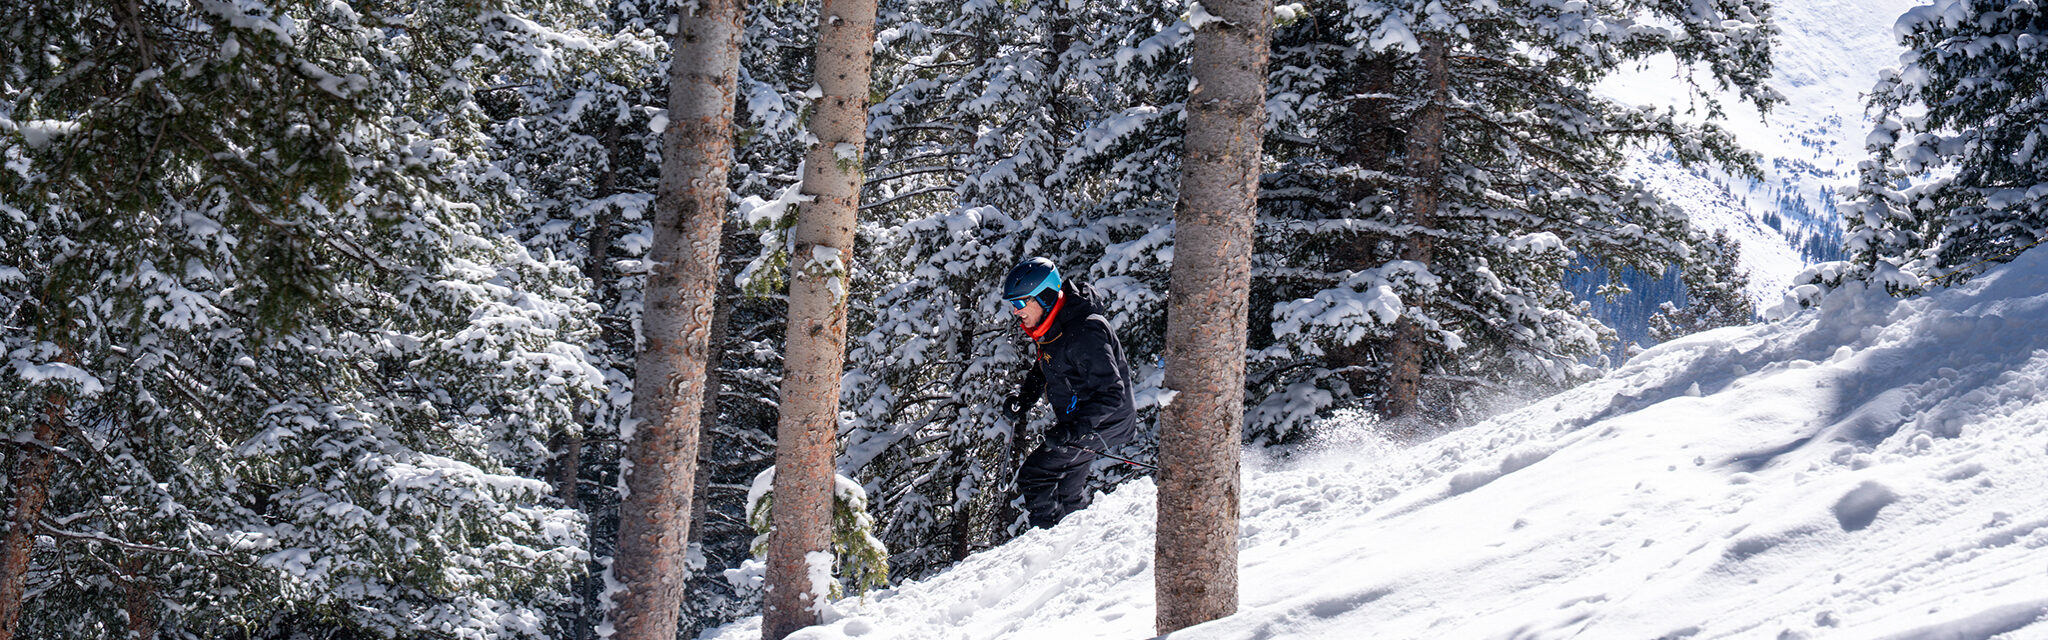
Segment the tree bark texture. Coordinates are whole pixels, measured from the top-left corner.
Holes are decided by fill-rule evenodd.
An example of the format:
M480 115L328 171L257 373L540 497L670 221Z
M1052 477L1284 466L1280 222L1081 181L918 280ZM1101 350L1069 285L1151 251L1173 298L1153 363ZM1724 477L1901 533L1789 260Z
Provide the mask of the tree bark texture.
M581 510L578 488L582 461L581 457L583 441L582 434L565 431L556 434L551 438L550 447L555 456L550 462L546 473L565 509Z
M54 470L54 456L49 447L54 445L58 426L66 417L68 397L53 393L48 396L44 419L33 428L34 442L17 445L8 484L12 490L5 536L0 542L0 640L16 639L25 603L26 574L30 568L38 524L48 499L50 478Z
M636 426L626 445L618 544L611 572L619 586L608 613L615 638L623 640L674 640L683 593L691 495L696 474L700 414L719 263L720 231L725 214L732 145L732 124L743 9L742 0L701 0L679 17L669 78L669 122L664 135L641 333L641 347L637 355L633 409Z
M1240 479L1239 458L1243 409L1246 333L1253 231L1259 179L1268 47L1272 20L1271 3L1263 0L1210 0L1202 5L1219 20L1205 24L1194 34L1192 71L1196 84L1187 101L1189 113L1175 228L1165 349L1166 387L1177 394L1161 413L1156 553L1156 631L1163 634L1235 613L1237 605L1237 551Z
M807 554L830 551L837 426L856 215L858 209L876 7L876 0L826 0L821 4L815 80L821 92L809 126L817 141L806 155L802 192L814 199L801 207L793 232L784 378L780 391L776 465L763 620L764 640L779 640L797 630L820 622L814 603L825 595L814 592Z
M121 581L125 592L124 609L127 619L127 640L154 640L157 636L158 622L155 615L155 585L149 579L146 563L139 557L131 557L124 563Z
M1426 268L1433 264L1433 237L1428 233L1435 229L1435 216L1444 182L1442 163L1445 139L1445 112L1448 101L1448 63L1444 44L1441 36L1423 36L1419 54L1427 100L1415 117L1406 144L1408 175L1411 180L1407 226L1414 230L1404 241L1401 258L1420 263ZM1423 327L1412 315L1427 306L1428 300L1404 300L1407 310L1396 324L1394 340L1389 349L1390 376L1386 393L1380 398L1379 411L1384 419L1397 419L1412 415L1420 409L1420 392L1429 339Z

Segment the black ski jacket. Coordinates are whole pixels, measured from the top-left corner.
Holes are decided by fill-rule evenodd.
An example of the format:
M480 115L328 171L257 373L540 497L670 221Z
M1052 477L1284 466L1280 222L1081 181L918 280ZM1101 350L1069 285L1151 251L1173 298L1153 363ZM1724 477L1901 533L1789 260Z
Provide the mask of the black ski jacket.
M1020 393L1029 409L1042 394L1053 410L1057 422L1046 434L1048 444L1076 446L1102 451L1129 442L1135 431L1135 404L1129 366L1119 339L1095 303L1100 294L1090 285L1077 285L1070 281L1063 286L1064 300L1058 314L1049 321L1054 324L1036 341L1037 353L1035 367L1028 373Z

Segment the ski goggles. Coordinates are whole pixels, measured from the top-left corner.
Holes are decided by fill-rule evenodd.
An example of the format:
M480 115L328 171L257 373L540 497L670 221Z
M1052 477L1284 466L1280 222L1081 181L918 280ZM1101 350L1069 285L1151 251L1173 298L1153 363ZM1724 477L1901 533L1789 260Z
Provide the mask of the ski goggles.
M1006 300L1015 310L1024 310L1031 298L1030 296L1025 296Z

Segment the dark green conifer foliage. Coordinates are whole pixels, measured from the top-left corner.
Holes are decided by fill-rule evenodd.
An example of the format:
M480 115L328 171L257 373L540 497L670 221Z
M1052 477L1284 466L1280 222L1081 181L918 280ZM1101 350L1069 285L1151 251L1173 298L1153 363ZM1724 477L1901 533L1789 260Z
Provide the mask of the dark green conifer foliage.
M1882 74L1869 99L1878 122L1868 141L1872 158L1861 165L1862 181L1842 210L1849 228L1850 268L1823 268L1808 275L1829 286L1845 278L1866 279L1900 293L1956 284L2048 238L2048 120L2043 78L2048 78L2048 10L2031 0L1940 0L1908 11L1899 21L1898 31L1907 51L1902 68Z
M573 416L601 383L579 346L591 333L576 265L530 255L500 231L515 185L485 157L478 93L567 71L609 45L514 15L574 16L579 4L553 4L254 2L27 2L0 9L0 293L1 404L0 427L8 435L35 433L36 420L57 414L51 498L36 530L57 543L34 547L20 637L286 637L311 630L371 636L439 637L466 628L495 637L546 636L585 555L579 516L542 504L550 488L536 479L552 435L577 428ZM6 449L10 466L47 449L23 443Z
M1105 314L1117 328L1133 364L1143 425L1149 425L1158 383L1156 358L1164 331L1166 264L1186 87L1187 26L1175 7L1145 2L1071 3L1055 0L1014 3L966 3L936 0L882 5L874 81L879 99L871 111L861 250L876 255L856 276L856 303L850 325L846 407L852 412L840 467L867 485L895 576L917 578L1008 538L1021 528L1021 512L1012 505L1014 470L1050 421L1043 409L1021 425L1003 419L992 400L1014 392L1032 349L996 297L1002 275L1026 255L1050 256L1070 278L1100 287ZM1105 471L1112 483L1136 471L1123 466ZM1141 437L1128 454L1144 457L1151 438Z
M1308 3L1282 14L1276 32L1268 157L1278 165L1265 178L1254 312L1252 392L1248 436L1268 441L1290 440L1319 410L1385 395L1397 320L1408 318L1425 329L1422 420L1439 425L1469 419L1477 400L1510 389L1567 385L1597 372L1581 362L1614 338L1560 284L1576 256L1653 271L1683 260L1690 249L1685 216L1618 173L1630 147L1668 145L1680 160L1754 171L1752 158L1722 129L1676 113L1618 105L1592 92L1599 79L1653 55L1669 54L1713 84L1766 108L1777 98L1762 82L1769 69L1769 2L1729 0L1709 3L1620 2L1559 4L1515 1L1450 5L1426 2ZM1410 128L1430 100L1419 55L1428 38L1446 43L1449 79L1440 174L1412 176ZM1418 222L1405 210L1423 184L1439 191L1433 214ZM1434 250L1428 263L1404 260L1403 249L1418 237L1429 237ZM1703 91L1699 98L1710 119L1720 107Z
M1710 236L1697 233L1680 276L1686 290L1686 304L1682 309L1666 301L1650 319L1650 338L1660 342L1711 329L1748 324L1756 319L1755 306L1746 293L1749 277L1739 263L1740 244L1728 236L1725 230L1717 230Z

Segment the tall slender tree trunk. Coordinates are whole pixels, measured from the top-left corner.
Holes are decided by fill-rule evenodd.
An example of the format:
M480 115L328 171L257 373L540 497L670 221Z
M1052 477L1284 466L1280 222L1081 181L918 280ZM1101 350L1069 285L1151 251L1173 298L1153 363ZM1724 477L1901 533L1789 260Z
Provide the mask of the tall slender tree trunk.
M855 222L858 210L876 6L876 0L824 0L821 7L814 81L821 91L809 128L817 141L806 155L802 192L814 199L802 207L793 232L785 369L780 393L776 468L763 628L765 640L777 640L820 621L816 603L826 596L811 579L814 561L828 564L817 569L829 572L838 408L842 373Z
M971 497L986 492L986 487L975 486L976 491L968 491L967 483L979 481L967 477L971 467L969 463L970 450L964 439L958 441L950 448L949 455L957 466L952 484L956 489L954 520L951 533L950 557L955 563L963 560L971 553L975 507L980 502ZM964 499L956 496L970 496Z
M1341 117L1348 121L1342 144L1335 156L1340 166L1358 169L1361 176L1340 182L1334 194L1339 202L1356 203L1370 202L1385 188L1363 177L1370 175L1399 173L1392 163L1398 159L1402 139L1390 131L1408 122L1404 114L1395 114L1388 99L1348 100ZM1345 397L1377 397L1386 388L1385 361L1389 341L1385 338L1361 339L1351 343L1325 345L1324 363L1347 388ZM1385 53L1360 60L1356 67L1348 71L1341 90L1352 95L1390 96L1398 91L1399 68L1394 55ZM1331 247L1326 256L1334 270L1362 271L1381 267L1388 258L1381 245L1392 239L1379 232L1360 231ZM1370 205L1353 210L1352 216L1374 216Z
M1075 22L1072 16L1073 11L1066 2L1052 2L1045 5L1045 10L1050 16L1045 65L1047 75L1057 74L1060 69L1061 59L1066 51L1072 47L1074 40ZM1073 102L1058 83L1048 88L1049 109L1051 122L1049 129L1055 136L1069 135L1080 128L1073 115Z
M26 575L29 569L37 528L49 494L49 482L54 469L54 455L51 451L59 425L67 418L68 396L53 392L47 398L43 420L37 422L33 430L34 442L16 445L16 457L10 470L9 486L12 490L5 537L0 539L0 640L16 639L25 602Z
M633 415L636 425L626 443L618 544L611 572L619 586L608 614L616 638L623 640L674 640L683 593L691 495L696 473L699 423L719 263L720 231L725 214L732 146L732 122L743 9L742 0L699 0L679 16L669 77L669 123L664 136L642 324L642 347L636 361Z
M717 306L713 317L703 405L700 420L700 450L690 515L691 523L689 544L698 544L703 539L713 476L714 460L712 454L718 447L717 434L718 399L723 387L723 378L719 365L722 361L738 291L737 281L738 265L726 264L721 266ZM724 255L736 255L739 251L738 241L740 237L738 225L728 220L723 228L724 244L721 250Z
M580 482L586 436L602 417L601 411L593 410L581 433L560 433L551 445L556 457L550 475L565 508L582 511L584 506L580 499ZM596 292L615 285L609 252L614 242L616 218L614 207L599 207L584 238L586 254L582 270ZM586 575L576 578L574 587L575 599L568 613L569 640L585 640L593 631L590 602L595 577ZM600 170L595 195L601 199L617 194L618 123L608 122L600 133L600 148L605 150L607 161ZM586 513L587 522L594 525L599 519L595 513ZM587 524L587 536L592 531Z
M563 508L580 511L582 507L579 497L580 474L582 463L583 437L581 432L562 431L551 439L550 446L554 456L547 471L548 476L562 502ZM567 612L569 640L580 640L586 637L590 627L587 595L591 585L589 576L582 576L575 579L572 587L574 596Z
M583 437L581 432L572 432L564 430L551 438L550 446L554 456L547 471L548 476L562 502L562 508L579 511L583 509L579 497L579 482L582 463ZM569 619L568 628L568 640L582 640L590 628L588 601L585 597L590 588L590 576L576 577L572 587L573 599L564 615Z
M157 637L158 621L154 614L155 586L146 573L147 565L139 555L130 557L123 565L121 582L125 591L124 612L127 618L128 640L153 640Z
M1414 230L1404 243L1401 258L1420 263L1426 268L1433 264L1433 237L1428 233L1435 229L1435 214L1439 204L1444 181L1442 168L1445 134L1446 106L1448 102L1448 63L1443 39L1439 36L1423 36L1420 55L1427 101L1414 118L1406 144L1409 177L1411 181L1407 225ZM1409 310L1396 324L1394 339L1389 349L1390 378L1386 393L1379 399L1379 412L1384 419L1397 419L1410 416L1420 410L1420 393L1428 341L1424 327L1413 318L1414 311L1428 307L1427 299L1404 300Z
M1241 437L1250 264L1259 179L1266 76L1273 9L1266 0L1209 0L1201 5L1217 19L1202 25L1194 34L1192 71L1196 84L1187 101L1189 113L1175 228L1165 349L1166 387L1177 394L1161 413L1156 573L1157 631L1163 634L1235 613L1237 605L1237 558Z
M547 471L551 482L565 509L580 510L578 491L583 438L581 434L565 431L555 435L549 444L555 455Z

